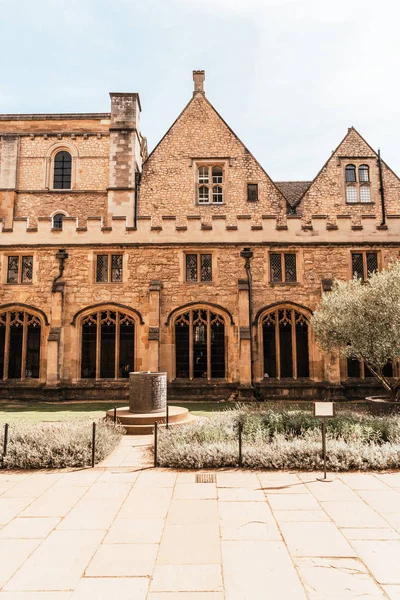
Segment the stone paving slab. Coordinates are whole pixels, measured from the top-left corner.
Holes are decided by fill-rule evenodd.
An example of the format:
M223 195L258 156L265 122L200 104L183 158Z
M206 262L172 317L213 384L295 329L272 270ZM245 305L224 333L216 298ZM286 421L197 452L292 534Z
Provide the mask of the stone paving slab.
M266 598L325 600L345 600L352 598L400 599L400 473L349 473L330 475L331 483L316 482L317 473L259 472L230 469L215 471L216 483L196 483L196 472L152 468L147 449L152 436L134 439L127 436L108 459L93 469L28 472L0 472L0 600L110 600L122 598L129 600L256 600Z

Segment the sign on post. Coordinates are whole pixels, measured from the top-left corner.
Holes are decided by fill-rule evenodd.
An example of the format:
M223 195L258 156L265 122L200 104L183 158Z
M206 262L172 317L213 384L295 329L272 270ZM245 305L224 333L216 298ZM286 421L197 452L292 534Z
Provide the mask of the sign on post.
M325 482L329 481L326 476L326 418L333 417L335 416L334 404L333 402L317 401L314 404L314 417L322 419L322 445L324 465L324 478L316 478L320 481L324 481Z

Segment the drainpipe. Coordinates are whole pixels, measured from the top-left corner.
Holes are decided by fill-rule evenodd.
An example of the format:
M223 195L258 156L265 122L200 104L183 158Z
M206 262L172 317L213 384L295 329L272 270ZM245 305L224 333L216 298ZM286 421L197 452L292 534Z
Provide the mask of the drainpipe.
M249 294L249 324L250 346L250 358L251 362L250 366L251 370L250 372L251 378L251 387L253 388L256 399L258 399L258 392L255 388L254 383L254 367L253 344L253 316L252 293L252 281L251 266L250 262L253 257L253 251L249 248L245 248L241 251L240 256L245 259L245 267L247 278Z
M58 285L57 287L57 281L62 278L63 273L64 269L64 263L68 256L67 252L63 249L61 249L56 253L56 257L59 261L59 274L53 278L52 291L54 293L58 291L63 291L63 288L64 284Z
M380 152L380 148L378 151L378 163L379 173L380 189L381 199L382 215L382 219L381 226L387 225L386 224L386 212L385 208L384 191L383 181L382 168L382 164Z
M138 198L139 191L141 179L141 173L139 172L135 172L135 178L134 199L134 226L135 230L137 228Z

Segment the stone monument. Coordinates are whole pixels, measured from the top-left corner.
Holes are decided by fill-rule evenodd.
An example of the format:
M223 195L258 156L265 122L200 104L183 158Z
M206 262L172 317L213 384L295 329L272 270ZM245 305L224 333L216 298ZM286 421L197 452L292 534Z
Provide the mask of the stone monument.
M131 372L129 375L129 406L116 409L116 414L117 422L125 428L127 434L149 434L153 432L155 422L162 426L166 424L167 400L167 373L147 372ZM168 421L171 426L186 424L196 420L194 416L189 414L188 409L174 406L168 406ZM114 417L114 409L107 410L107 418L112 420Z

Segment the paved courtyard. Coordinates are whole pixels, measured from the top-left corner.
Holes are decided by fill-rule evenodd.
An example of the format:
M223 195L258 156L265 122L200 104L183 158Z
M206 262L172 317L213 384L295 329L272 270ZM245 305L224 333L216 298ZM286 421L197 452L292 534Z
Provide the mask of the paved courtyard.
M0 600L256 600L265 598L289 600L400 598L400 474L346 474L334 476L331 483L318 482L314 473L216 471L215 482L196 482L196 472L180 472L151 468L146 448L150 438L125 438L111 456L100 467L70 472L0 472Z

